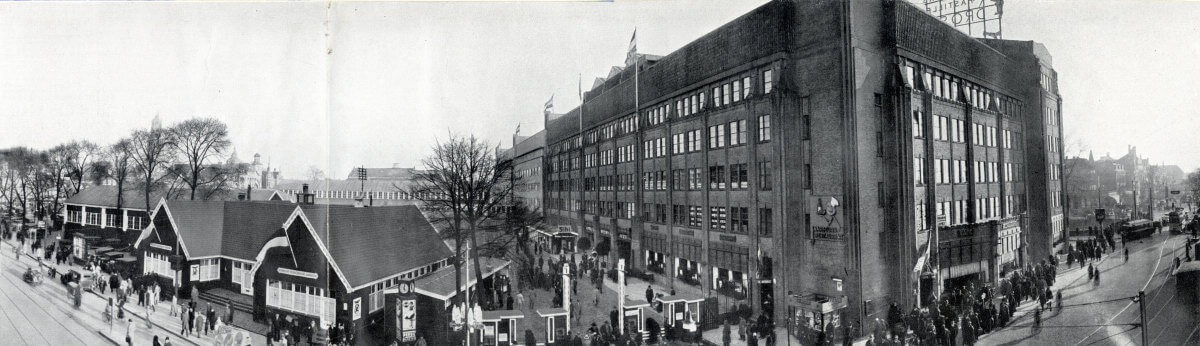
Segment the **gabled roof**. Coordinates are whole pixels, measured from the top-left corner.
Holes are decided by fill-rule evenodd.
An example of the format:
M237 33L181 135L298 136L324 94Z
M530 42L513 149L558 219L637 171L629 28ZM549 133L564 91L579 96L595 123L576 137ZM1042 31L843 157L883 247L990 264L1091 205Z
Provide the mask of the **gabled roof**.
M88 187L82 190L77 194L67 199L66 204L70 204L117 208L117 186L109 185L100 185ZM127 209L144 210L146 204L143 193L140 189L127 187L123 193L122 208ZM150 196L152 203L157 203L164 195L159 192L152 192Z
M222 244L221 255L253 262L260 249L298 206L294 204L285 202L248 202L242 201L240 202L227 202L224 209L225 213L221 243Z
M352 289L445 259L453 254L416 206L411 205L357 208L351 206L329 205L304 205L302 209L318 238L323 241L332 258Z
M224 201L210 201L168 200L164 205L180 239L186 246L188 257L192 258L216 256L221 255L222 236L224 224Z

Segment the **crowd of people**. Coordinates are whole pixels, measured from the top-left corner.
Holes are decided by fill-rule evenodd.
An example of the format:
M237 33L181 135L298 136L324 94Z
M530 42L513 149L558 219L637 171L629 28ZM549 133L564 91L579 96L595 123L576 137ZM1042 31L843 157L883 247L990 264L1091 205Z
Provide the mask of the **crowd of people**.
M1027 301L1034 301L1035 324L1039 324L1042 310L1051 308L1055 299L1061 308L1061 292L1056 295L1051 291L1057 272L1055 260L1051 258L1010 272L993 287L971 284L945 292L939 300L923 308L912 310L905 315L895 303L890 306L887 317L887 328L876 328L871 343L882 345L902 344L945 345L959 340L966 345L973 345L980 336L1010 324L1018 306Z

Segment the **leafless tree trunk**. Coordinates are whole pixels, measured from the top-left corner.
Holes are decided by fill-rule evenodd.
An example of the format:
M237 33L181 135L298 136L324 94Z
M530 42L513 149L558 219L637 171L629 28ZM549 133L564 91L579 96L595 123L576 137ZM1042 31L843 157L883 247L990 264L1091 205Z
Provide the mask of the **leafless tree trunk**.
M512 161L496 159L496 148L473 136L467 137L452 135L447 141L435 144L432 155L422 161L425 170L416 174L413 185L407 191L421 202L423 209L433 224L440 225L442 236L455 242L454 266L456 275L456 290L463 290L462 275L463 256L468 256L476 269L473 274L478 283L483 278L478 253L481 244L477 233L482 222L497 215L497 208L512 191L507 181ZM464 299L463 291L458 291L459 300ZM470 307L469 301L463 300L465 306Z
M170 134L167 130L159 129L151 129L149 130L138 130L134 132L130 140L131 160L140 177L140 182L145 202L145 210L151 210L151 203L150 196L159 180L159 170L169 163L174 154L172 150L173 142Z
M210 160L222 158L231 145L228 135L227 126L220 121L212 118L192 118L174 126L170 129L173 140L172 147L181 157L186 165L186 170L181 176L190 191L190 199L195 200L198 189L221 179L219 174L206 176L206 170L212 169Z
M92 169L94 160L102 154L103 150L96 144L85 140L73 142L70 145L76 148L76 154L73 162L72 172L72 177L74 181L73 191L70 195L78 194L81 190L86 178L91 174L90 170Z

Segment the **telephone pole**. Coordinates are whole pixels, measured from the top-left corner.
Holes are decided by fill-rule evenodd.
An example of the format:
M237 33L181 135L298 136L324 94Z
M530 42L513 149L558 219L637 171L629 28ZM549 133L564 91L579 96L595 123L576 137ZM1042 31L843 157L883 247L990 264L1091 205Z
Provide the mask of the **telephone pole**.
M1139 310L1141 325L1141 333L1142 345L1150 345L1148 337L1149 336L1145 310L1145 292L1140 290L1137 299L1139 303Z

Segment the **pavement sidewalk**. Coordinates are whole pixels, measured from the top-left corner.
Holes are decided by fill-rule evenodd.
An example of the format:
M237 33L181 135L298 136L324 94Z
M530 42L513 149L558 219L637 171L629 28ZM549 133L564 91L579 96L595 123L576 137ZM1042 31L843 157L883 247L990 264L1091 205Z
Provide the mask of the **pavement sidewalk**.
M144 338L146 344L151 343L154 335L150 335L150 330L159 329L154 334L159 335L162 342L168 334L175 344L211 345L217 342L217 333L211 332L207 335L181 335L181 321L179 317L169 315L170 307L170 302L162 302L158 304L157 311L150 312L148 322L146 319L148 307L139 307L133 299L122 308L126 312L123 320L115 318L110 332L108 324L102 321L104 308L109 298L115 298L116 294L109 290L104 294L85 289L84 300L84 305L89 305L94 302L94 308L95 314L104 328L98 331L105 337L119 344L124 344L126 327L131 319L135 325L133 337L135 342ZM258 334L228 325L231 331L242 332L249 337L249 342L244 345L266 345L266 336ZM83 271L82 267L69 264L56 264L51 261L44 261L42 265L48 267L55 267L60 276L72 269ZM65 287L60 284L57 277L53 278L46 277L44 284L48 284L61 287L63 291L63 297L67 297ZM37 265L37 258L27 252L25 256L32 260L30 263L22 262L31 266ZM7 241L3 242L11 247L13 244ZM89 295L96 299L88 299Z

